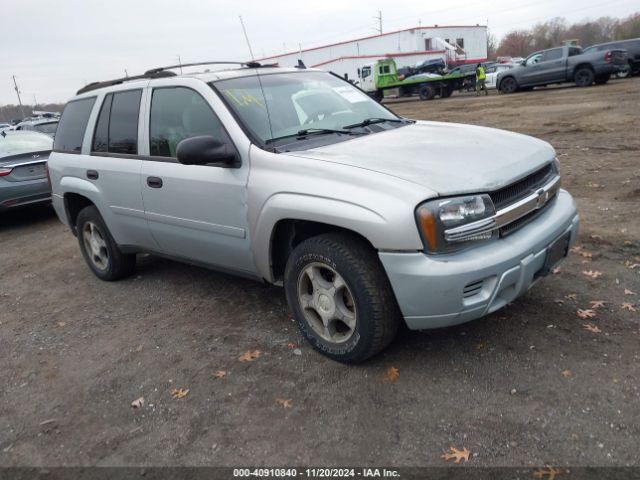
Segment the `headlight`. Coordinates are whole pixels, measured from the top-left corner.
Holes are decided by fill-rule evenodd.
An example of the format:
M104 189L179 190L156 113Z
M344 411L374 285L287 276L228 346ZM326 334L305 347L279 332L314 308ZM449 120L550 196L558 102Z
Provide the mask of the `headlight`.
M495 208L489 196L484 194L432 200L421 204L416 211L417 223L427 250L433 253L443 253L458 249L468 242L491 239L493 233L491 229L495 223L494 217L495 213Z

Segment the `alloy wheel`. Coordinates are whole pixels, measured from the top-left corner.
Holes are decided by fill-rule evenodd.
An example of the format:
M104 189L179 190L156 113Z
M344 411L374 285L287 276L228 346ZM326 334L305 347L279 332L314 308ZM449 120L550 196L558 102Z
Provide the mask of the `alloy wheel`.
M106 243L103 235L98 226L94 223L89 221L84 224L82 234L86 252L93 265L100 270L107 270L109 263L109 255Z
M300 273L297 284L298 300L306 320L315 333L325 340L334 343L341 343L350 339L355 331L357 323L357 314L353 296L343 277L331 267L321 262L315 262L306 266Z

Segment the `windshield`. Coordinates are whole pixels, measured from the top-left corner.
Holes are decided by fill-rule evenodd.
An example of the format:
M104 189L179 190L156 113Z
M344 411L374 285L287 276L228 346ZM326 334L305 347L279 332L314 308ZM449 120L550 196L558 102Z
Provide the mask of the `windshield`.
M0 132L0 157L15 155L31 152L37 152L51 150L53 141L50 137L37 133L17 131Z
M271 74L218 81L212 84L221 94L251 134L265 144L276 139L295 135L302 130L341 130L348 126L360 123L372 118L397 122L398 118L367 95L350 84L328 73L308 71L304 72ZM334 133L331 139L337 141L346 139Z

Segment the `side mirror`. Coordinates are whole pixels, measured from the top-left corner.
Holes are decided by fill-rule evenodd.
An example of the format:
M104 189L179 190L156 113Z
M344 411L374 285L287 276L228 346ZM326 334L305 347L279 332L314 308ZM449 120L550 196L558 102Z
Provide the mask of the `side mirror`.
M223 163L230 166L236 165L238 160L237 154L234 148L227 143L223 143L211 136L198 136L182 140L177 146L176 155L178 162L187 165L204 165L214 163Z

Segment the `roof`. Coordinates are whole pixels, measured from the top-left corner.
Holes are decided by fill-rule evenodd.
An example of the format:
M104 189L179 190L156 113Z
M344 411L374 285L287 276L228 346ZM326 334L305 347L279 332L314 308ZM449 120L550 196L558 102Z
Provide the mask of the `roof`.
M420 26L402 29L379 34L366 36L325 45L298 50L280 54L263 57L257 59L254 61L261 61L280 58L280 57L298 54L300 52L307 52L336 46L350 43L382 37L415 30L428 30L450 28L487 28L486 25L435 25L433 26Z

